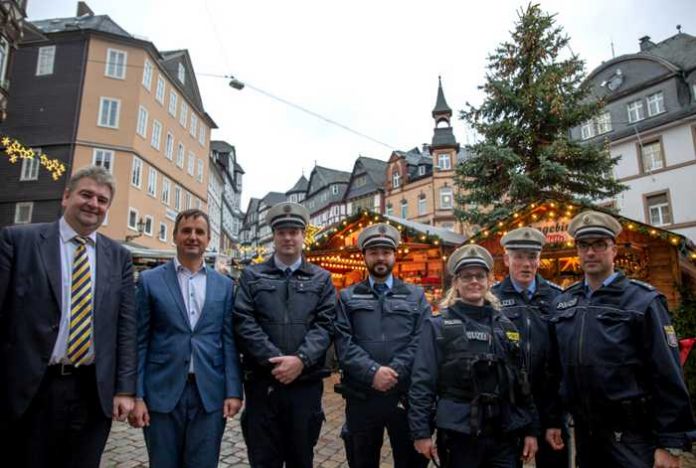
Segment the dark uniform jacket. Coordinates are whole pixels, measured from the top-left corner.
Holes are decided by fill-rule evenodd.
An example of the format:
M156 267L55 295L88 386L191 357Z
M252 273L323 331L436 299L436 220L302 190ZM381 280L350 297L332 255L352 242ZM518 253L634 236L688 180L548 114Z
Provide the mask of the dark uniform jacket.
M336 295L329 272L302 259L301 266L288 277L275 264L272 255L266 262L246 267L242 273L236 293L234 312L234 325L246 378L271 379L269 358L283 355L297 355L303 362L305 367L298 380L320 379L329 374L325 364L327 350L332 340Z
M549 385L550 380L557 381L559 371L558 366L557 351L551 335L551 327L548 320L552 309L554 299L563 292L561 287L544 279L540 275L536 275L536 289L531 299L516 291L510 277L506 277L503 281L493 286L492 291L501 301L503 314L514 323L521 335L520 346L525 365L529 373L531 389L541 421L542 427L560 427L561 421L557 420L558 416L557 405L557 396L553 385Z
M431 309L424 295L422 288L407 284L395 278L392 288L380 296L373 290L368 279L345 289L341 292L337 306L336 331L336 349L343 376L343 383L361 390L370 390L375 372L381 366L389 366L399 374L399 381L396 391L406 392L409 386L411 369L423 320L431 315Z
M678 357L678 343L668 315L665 298L652 286L626 277L621 272L611 283L596 290L587 299L583 282L575 283L556 299L554 316L550 319L555 329L563 372L561 395L574 417L595 429L601 428L619 431L625 428L644 429L657 435L657 447L682 448L688 444L688 433L696 429L688 395Z
M443 327L456 326L462 330L454 345L469 342L466 346L476 354L489 353L505 363L506 369L492 367L487 377L504 376L507 381L501 392L495 415L499 432L507 433L516 432L535 436L538 431L538 416L528 389L524 390L523 373L519 351L519 334L511 321L490 306L476 307L458 302L443 311L441 315L428 318L424 323L412 373L412 382L409 394L409 423L412 439L430 438L433 429L430 424L432 412L435 408L435 427L477 436L477 429L484 426L474 415L478 413L482 416L485 410L481 407L474 409L475 388L492 387L483 379L473 386L470 382L461 382L461 388L447 388L443 383L447 366L455 364L461 369L469 366L462 358L462 350L446 351Z

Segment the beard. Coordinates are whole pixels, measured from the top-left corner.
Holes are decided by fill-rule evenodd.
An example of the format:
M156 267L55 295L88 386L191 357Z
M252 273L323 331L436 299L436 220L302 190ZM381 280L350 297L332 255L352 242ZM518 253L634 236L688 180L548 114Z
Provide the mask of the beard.
M372 277L378 279L385 279L391 274L394 266L387 263L376 263L371 265L367 265L368 270Z

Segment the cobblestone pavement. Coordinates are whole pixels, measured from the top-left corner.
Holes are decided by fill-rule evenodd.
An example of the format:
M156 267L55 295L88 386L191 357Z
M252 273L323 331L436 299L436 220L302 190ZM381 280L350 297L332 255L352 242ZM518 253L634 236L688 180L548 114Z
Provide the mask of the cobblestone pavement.
M344 419L344 404L342 398L333 392L333 385L338 378L335 374L325 380L325 389L323 402L326 419L315 452L315 467L326 468L347 467L343 445L339 435ZM149 467L148 458L141 430L131 428L125 423L115 422L112 429L101 463L101 468L124 468ZM238 416L228 423L223 437L219 467L244 467L249 466ZM391 451L386 437L382 453L382 459L381 468L392 467ZM686 454L682 460L682 468L696 468L696 457L692 454Z

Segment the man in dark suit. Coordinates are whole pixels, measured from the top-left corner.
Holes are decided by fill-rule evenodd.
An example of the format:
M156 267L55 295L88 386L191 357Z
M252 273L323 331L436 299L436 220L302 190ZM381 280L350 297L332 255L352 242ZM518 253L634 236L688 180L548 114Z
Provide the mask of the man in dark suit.
M115 194L114 178L104 168L91 166L78 170L68 183L62 201L64 216L54 223L7 227L0 232L0 446L5 467L97 467L109 433L112 418L124 420L133 407L136 384L136 330L132 265L130 253L114 241L95 232L102 223Z
M213 468L217 466L226 418L234 416L241 408L242 388L238 357L234 342L232 318L233 300L232 281L205 265L203 256L210 239L209 218L202 210L190 209L178 214L173 232L178 254L173 261L141 274L138 284L138 382L136 406L129 418L133 427L143 427L151 466L158 468L176 468L180 467Z

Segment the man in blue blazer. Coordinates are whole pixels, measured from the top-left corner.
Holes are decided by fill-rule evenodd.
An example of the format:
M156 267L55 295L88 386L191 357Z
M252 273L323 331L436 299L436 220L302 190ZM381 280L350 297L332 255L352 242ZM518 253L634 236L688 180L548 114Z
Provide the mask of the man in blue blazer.
M178 255L173 261L141 274L137 290L138 320L138 382L135 408L128 419L134 427L143 427L151 466L155 468L178 468L183 466L202 468L217 466L226 418L234 416L242 406L242 390L238 356L234 343L232 318L233 298L232 282L205 265L203 256L210 239L210 227L207 213L192 208L178 214L173 232Z

